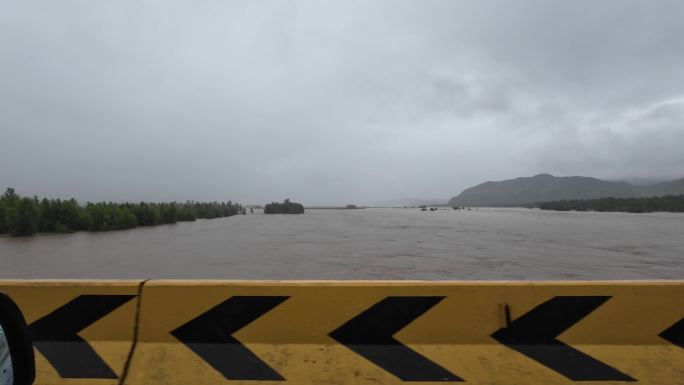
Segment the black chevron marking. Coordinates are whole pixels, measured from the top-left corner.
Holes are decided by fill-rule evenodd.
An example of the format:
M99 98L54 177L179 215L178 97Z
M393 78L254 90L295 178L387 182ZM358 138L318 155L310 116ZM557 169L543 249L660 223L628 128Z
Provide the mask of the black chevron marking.
M360 314L329 334L334 339L403 381L463 381L462 379L396 340L393 335L426 312L441 301L445 297L387 297Z
M87 327L132 299L136 295L81 295L49 314L32 323L29 327L34 345L45 357L63 378L95 378L116 379L117 375L113 371L92 348L86 341L77 334Z
M636 381L633 378L604 363L597 360L559 341L556 337L599 307L611 297L605 296L557 296L533 309L512 322L507 327L500 329L492 335L494 339L574 381Z
M182 342L229 380L247 380L284 381L283 377L260 359L240 342L231 335L236 332L277 306L288 298L280 296L236 296L230 298L171 332L171 334Z
M682 319L660 334L659 336L672 343L684 349L684 319Z

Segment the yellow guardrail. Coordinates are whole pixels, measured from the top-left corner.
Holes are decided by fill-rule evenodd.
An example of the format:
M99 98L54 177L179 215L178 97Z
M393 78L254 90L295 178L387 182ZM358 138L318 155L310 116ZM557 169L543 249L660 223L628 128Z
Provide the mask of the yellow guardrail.
M617 384L634 381L643 384L684 384L684 281L533 282L315 281L149 281L0 281L0 289L10 295L24 312L37 349L37 384L130 384L134 385L217 384L399 384L407 382L463 382L474 384L571 384L576 383Z
M138 297L141 281L0 281L0 290L9 295L18 305L26 319L36 352L36 384L89 384L114 385L119 383L133 345L136 322Z

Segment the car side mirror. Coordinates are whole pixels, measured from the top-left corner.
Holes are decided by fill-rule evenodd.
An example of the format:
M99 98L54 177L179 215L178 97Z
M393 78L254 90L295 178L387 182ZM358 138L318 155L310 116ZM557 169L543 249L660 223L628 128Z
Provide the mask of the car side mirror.
M15 303L6 295L0 292L0 385L32 385L35 377L35 365L33 347L27 326L24 318L21 312Z

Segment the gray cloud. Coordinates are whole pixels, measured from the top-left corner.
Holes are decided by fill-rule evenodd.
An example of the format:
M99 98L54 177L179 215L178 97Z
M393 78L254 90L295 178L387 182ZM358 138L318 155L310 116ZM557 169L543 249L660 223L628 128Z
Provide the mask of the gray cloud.
M43 1L9 2L0 0L0 183L27 193L95 200L233 199L258 203L288 197L315 204L377 201L403 196L448 197L480 181L546 172L618 179L645 178L666 179L684 177L684 120L684 4L680 1L488 1L271 1L141 2Z

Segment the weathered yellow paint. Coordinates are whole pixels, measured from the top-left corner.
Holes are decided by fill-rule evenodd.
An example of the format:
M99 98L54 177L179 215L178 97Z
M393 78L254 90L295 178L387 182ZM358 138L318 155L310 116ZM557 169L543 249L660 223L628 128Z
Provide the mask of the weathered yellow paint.
M400 384L399 379L332 339L328 334L376 303L389 296L442 296L446 298L395 335L396 339L472 384L572 384L571 380L533 360L497 342L489 336L504 325L500 305L508 304L513 320L555 296L612 296L607 302L559 336L559 340L639 380L639 384L684 384L684 350L659 337L660 333L684 317L684 282L651 281L647 282L309 282L148 281L143 289L139 340L126 383L136 385L176 385L194 383L278 384L272 381L229 381L192 351L169 333L232 296L286 296L290 298L232 335L292 384ZM591 383L616 385L619 381Z
M659 334L684 318L684 281L510 282L340 281L167 281L160 280L142 281L0 281L0 288L17 302L29 324L84 294L110 295L115 294L137 295L141 287L140 306L133 300L116 309L79 333L120 378L133 343L135 326L138 319L137 342L124 384L135 385L228 384L274 385L282 381L233 381L226 378L170 333L222 302L234 296L285 296L289 298L232 335L285 379L285 383L298 385L397 384L404 383L390 373L331 338L330 333L385 298L400 296L441 296L443 300L395 334L395 339L473 385L573 384L570 379L493 339L491 335L506 324L502 306L507 304L513 321L555 296L611 296L609 300L561 334L558 339L578 350L638 380L639 384L663 385L684 384L684 349L661 338ZM40 352L36 351L37 385L111 385L120 383L122 379L63 379ZM619 381L591 381L601 385L618 385Z
M61 307L80 295L137 295L140 281L108 281L12 280L0 280L0 290L6 293L18 304L28 325ZM80 332L79 336L87 341L94 350L119 377L122 373L126 359L132 346L136 312L136 300L133 299L105 316ZM55 369L39 351L34 348L36 363L36 385L112 385L120 383L118 379L61 378Z

